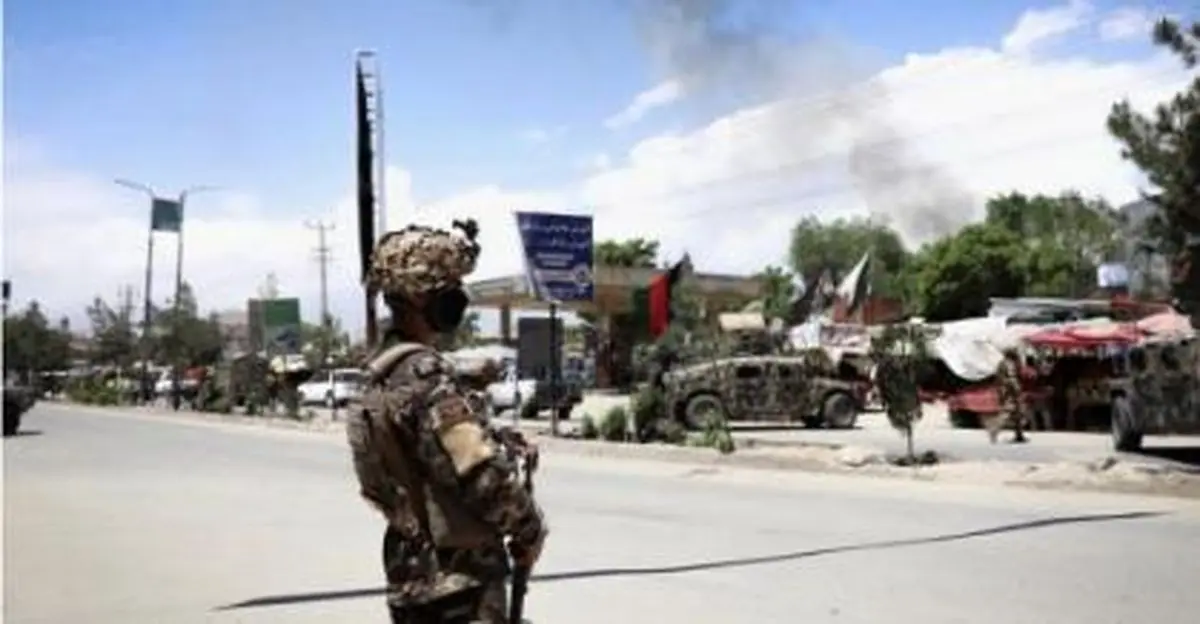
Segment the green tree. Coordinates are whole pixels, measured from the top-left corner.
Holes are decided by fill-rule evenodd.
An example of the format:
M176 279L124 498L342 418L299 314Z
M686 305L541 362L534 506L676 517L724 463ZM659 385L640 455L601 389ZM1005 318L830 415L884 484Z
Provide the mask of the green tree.
M598 242L594 249L594 263L598 266L609 266L627 268L654 268L660 251L660 245L658 241L640 238L623 240L606 240Z
M200 317L198 304L190 285L185 283L181 286L178 310L170 300L163 308L153 310L152 315L153 334L155 338L153 351L157 362L178 362L190 366L206 366L214 364L220 360L224 349L224 340L217 315L211 314L205 318Z
M1200 259L1194 258L1200 245L1200 73L1183 90L1157 106L1152 115L1144 115L1134 110L1127 99L1114 104L1107 120L1108 131L1122 144L1121 156L1134 163L1146 176L1152 189L1145 196L1157 209L1149 224L1148 233L1155 241L1159 252L1176 258L1172 292L1200 323ZM1200 21L1187 26L1164 17L1154 25L1152 36L1154 43L1173 52L1187 69L1195 69L1200 61Z
M873 292L885 296L898 296L902 291L902 273L910 257L897 232L892 228L865 218L839 219L825 223L815 217L805 217L793 228L789 252L790 265L794 273L810 277L827 268L834 280L839 280L847 274L868 250L872 253L871 285Z
M764 317L769 320L778 318L783 319L789 315L791 301L796 293L795 282L792 274L779 266L769 266L755 277L761 282L760 296L763 306Z
M870 348L871 357L877 367L876 378L879 384L880 396L890 424L905 438L907 463L915 463L914 427L923 415L919 392L920 373L929 356L925 334L919 327L904 324L885 326L882 332L872 338Z
M985 223L969 225L954 235L936 241L923 248L914 259L911 271L911 288L918 310L927 320L937 322L984 315L989 310L991 297L1016 297L1023 293L1025 285L1024 240L1007 228Z
M94 298L92 305L87 308L87 315L90 321L92 337L89 352L89 359L93 364L114 366L124 370L130 368L139 358L139 337L134 317L135 307L132 301L132 297L126 296L114 307L99 297Z
M350 336L343 328L340 319L328 314L321 324L301 323L301 341L308 356L309 367L316 368L322 366L321 357L323 353L338 360L346 353L350 346Z
M596 266L604 266L626 268L655 268L660 249L659 241L640 238L624 240L604 240L597 243L594 248L593 259ZM618 314L611 320L617 328L632 329L628 327L635 322L634 314ZM582 312L577 315L587 324L595 324L598 318L592 313Z
M1100 264L1117 259L1124 251L1123 230L1124 221L1119 212L1102 199L1088 199L1075 192L1066 192L1057 196L1037 195L1030 196L1015 192L991 198L986 205L986 223L1009 230L1025 241L1028 254L1025 260L1026 286L1024 294L1034 296L1084 297L1096 289L1096 269Z
M64 331L64 323L60 322L58 328L51 327L36 301L32 301L20 314L10 315L4 319L4 367L6 371L29 372L39 372L64 369L69 368L72 355L70 330Z

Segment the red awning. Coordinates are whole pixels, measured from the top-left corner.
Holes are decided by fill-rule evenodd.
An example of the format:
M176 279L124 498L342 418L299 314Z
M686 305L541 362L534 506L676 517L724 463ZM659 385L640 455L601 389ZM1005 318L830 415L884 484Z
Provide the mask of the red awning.
M1039 331L1023 338L1029 345L1038 348L1061 350L1069 350L1092 349L1115 346L1127 346L1139 343L1143 335L1133 324L1106 324L1104 325L1086 325L1059 327Z

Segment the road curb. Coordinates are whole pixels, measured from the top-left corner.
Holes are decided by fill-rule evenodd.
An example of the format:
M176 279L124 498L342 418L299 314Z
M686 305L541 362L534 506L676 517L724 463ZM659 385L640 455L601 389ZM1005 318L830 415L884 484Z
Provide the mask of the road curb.
M825 443L751 445L729 454L722 454L714 449L653 443L622 443L553 437L532 427L530 433L540 449L598 459L625 459L705 466L777 470L936 482L955 484L1029 488L1042 490L1079 491L1200 499L1200 475L1175 472L1155 472L1127 462L1115 471L1112 463L1082 462L1043 463L973 462L954 462L928 466L902 467L887 462L883 453L875 449ZM99 406L56 401L45 403L98 413L161 417L199 423L248 425L260 428L331 435L344 433L343 422L323 418L316 421L299 421L273 416L248 416L183 410L179 412L158 408Z

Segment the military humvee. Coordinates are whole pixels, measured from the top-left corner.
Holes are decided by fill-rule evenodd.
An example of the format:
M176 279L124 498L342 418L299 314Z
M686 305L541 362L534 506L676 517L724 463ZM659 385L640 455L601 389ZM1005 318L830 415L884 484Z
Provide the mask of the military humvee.
M9 383L7 379L3 389L4 408L3 417L3 437L16 435L20 426L23 414L33 407L38 397L33 388Z
M730 420L769 420L802 423L809 427L852 428L863 407L863 389L853 382L834 378L806 354L772 354L720 358L698 362L669 371L663 377L668 409L682 424L693 429L702 428L708 414L715 412Z

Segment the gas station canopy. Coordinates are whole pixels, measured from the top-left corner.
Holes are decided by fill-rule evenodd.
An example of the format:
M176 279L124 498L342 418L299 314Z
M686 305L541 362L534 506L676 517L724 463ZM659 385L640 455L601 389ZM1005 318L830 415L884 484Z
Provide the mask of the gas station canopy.
M634 289L646 287L653 278L663 273L663 269L596 266L593 274L595 295L593 302L563 302L563 307L572 311L605 314L618 314L631 312ZM530 309L545 308L546 304L535 299L524 274L516 274L477 281L466 285L474 306L522 308ZM696 272L688 276L701 296L711 304L737 303L762 296L758 278L718 274L708 274Z

